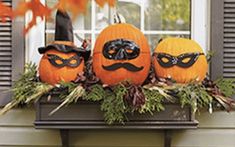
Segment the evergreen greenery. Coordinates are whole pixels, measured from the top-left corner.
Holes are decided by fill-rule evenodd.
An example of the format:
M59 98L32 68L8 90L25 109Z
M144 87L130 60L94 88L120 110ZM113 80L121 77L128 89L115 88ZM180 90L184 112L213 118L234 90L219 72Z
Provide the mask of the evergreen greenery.
M54 88L53 86L43 83L39 82L36 75L37 75L37 68L36 64L29 63L25 65L25 69L24 74L22 74L19 80L15 82L15 83L12 90L13 94L13 98L11 102L6 105L2 110L1 108L0 115L1 115L5 113L14 107L22 103L29 103L37 100L43 95L47 93Z
M99 101L103 99L106 95L106 93L103 87L101 86L103 85L96 84L94 86L93 84L90 88L90 90L89 90L85 93L83 98L84 100L95 101Z
M176 89L174 91L176 94L177 98L179 98L180 103L183 108L186 105L190 105L194 111L194 112L198 109L196 108L208 107L211 102L212 102L213 98L206 90L206 89L203 85L199 84L191 83L192 84L182 85L178 85Z
M165 109L163 104L165 99L165 97L158 92L160 91L155 90L143 89L143 93L144 93L146 99L145 103L141 108L139 111L140 113L144 113L148 112L148 113L152 114L157 111L157 112L161 111Z
M230 97L235 94L235 79L225 79L221 78L215 81L215 82L218 87L220 90L224 95L224 96L229 97Z
M103 97L103 100L101 106L101 110L104 111L104 117L105 121L109 124L111 124L115 122L124 123L125 118L125 114L126 114L128 109L127 108L126 106L123 98L127 91L126 87L124 85L120 84L110 89L107 89L105 92L105 97Z
M63 107L69 104L78 102L79 98L84 100L93 101L98 101L101 105L101 109L104 113L104 119L108 124L119 123L123 123L128 119L126 115L128 113L136 112L141 113L149 113L151 114L164 110L164 104L177 102L183 107L187 105L191 106L194 111L195 111L199 108L211 106L212 102L220 105L228 111L235 107L235 100L230 98L235 92L235 79L220 79L214 82L206 79L203 83L196 83L192 82L189 84L181 84L173 83L169 84L160 82L156 82L152 84L148 84L143 86L136 86L126 83L121 83L115 86L109 87L102 85L97 82L96 84L88 85L81 83L75 83L71 82L67 83L63 82L55 86L53 86L40 82L37 76L37 68L35 64L30 63L25 65L25 70L18 81L16 81L12 90L14 94L12 101L5 106L0 112L0 115L5 113L14 107L22 103L29 104L36 101L44 95L49 95L57 94L61 101L60 105L49 114L51 115Z

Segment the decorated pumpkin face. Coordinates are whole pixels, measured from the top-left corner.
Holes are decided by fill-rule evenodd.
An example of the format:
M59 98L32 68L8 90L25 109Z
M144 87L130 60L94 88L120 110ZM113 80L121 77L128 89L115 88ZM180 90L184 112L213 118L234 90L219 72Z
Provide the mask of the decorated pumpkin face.
M38 48L39 53L44 55L42 56L39 66L39 75L42 82L45 82L52 85L58 84L63 81L64 82L70 82L76 80L76 79L79 74L79 73L83 72L84 66L84 60L88 59L90 55L90 51L86 50L85 43L83 47L76 47L73 42L73 29L71 20L69 16L66 12L63 12L58 10L56 14L55 35L55 41L45 47L42 47Z
M78 54L73 52L69 53L64 53L53 49L49 49L51 50L46 51L41 59L39 66L39 73L41 81L45 82L49 84L53 85L57 84L62 81L67 82L68 82L72 81L76 79L79 73L83 72L84 66L84 61L82 57L78 56Z
M201 48L195 41L189 39L179 38L167 38L169 39L165 39L159 43L154 52L154 56L153 61L155 69L156 76L163 78L170 78L174 80L179 83L188 83L194 81L201 81L205 78L208 66L207 61L202 49Z
M150 55L150 51L149 46L147 40L141 31L132 25L124 23L120 23L118 24L110 25L101 32L97 38L93 54L93 69L97 77L101 79L104 84L114 85L123 81L128 81L134 84L139 85L143 83L147 76L150 68L150 61L151 63Z

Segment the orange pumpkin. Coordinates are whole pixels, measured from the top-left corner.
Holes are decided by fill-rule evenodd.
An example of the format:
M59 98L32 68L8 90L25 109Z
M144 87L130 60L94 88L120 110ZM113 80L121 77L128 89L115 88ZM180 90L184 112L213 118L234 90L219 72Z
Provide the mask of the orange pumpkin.
M194 81L202 81L205 77L207 72L208 64L205 56L202 49L199 45L199 44L192 40L183 38L167 38L160 42L158 46L156 48L154 52L154 56L153 61L155 69L155 72L156 76L163 78L170 78L174 80L179 83L188 83Z
M56 14L55 37L55 41L48 45L49 46L39 48L38 50L40 54L43 54L39 66L39 74L41 81L53 85L57 84L63 81L66 82L70 82L76 79L79 74L79 73L83 72L84 66L84 60L88 60L90 53L87 49L86 51L86 46L84 43L83 47L79 47L81 48L75 46L73 40L73 29L71 20L69 16L66 12L62 12L58 10Z
M147 40L142 32L131 24L123 23L117 23L119 24L114 24L107 27L101 32L97 38L94 49L93 56L93 69L97 77L105 84L114 85L123 81L128 81L134 84L139 85L143 83L147 76L150 68L151 59L150 56L150 49Z
M74 80L77 78L78 74L83 72L84 66L84 61L82 57L79 57L81 62L79 66L75 67L66 66L62 67L58 67L51 64L49 60L49 59L51 55L55 55L61 58L62 59L69 59L77 56L77 53L74 52L68 53L59 52L59 51L53 49L49 49L51 50L46 51L41 59L39 66L39 73L41 81L45 82L49 84L53 85L57 84L62 81L67 82L69 82ZM55 62L59 65L62 64L62 61L58 59L57 61L55 58ZM77 61L72 59L70 62L72 64L76 64Z

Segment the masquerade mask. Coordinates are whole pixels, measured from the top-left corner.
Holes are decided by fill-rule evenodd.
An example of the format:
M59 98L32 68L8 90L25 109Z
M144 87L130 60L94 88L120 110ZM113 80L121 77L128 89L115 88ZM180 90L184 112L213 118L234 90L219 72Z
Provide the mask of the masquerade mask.
M72 57L68 59L64 59L56 55L52 54L47 54L49 62L56 67L61 68L65 66L68 66L73 68L77 67L81 64L82 58L77 55L73 56Z
M204 53L188 53L182 54L176 57L166 53L154 53L154 55L158 62L162 67L168 68L173 66L176 65L183 68L187 68L191 66L196 62L200 55L204 55Z
M140 52L140 49L137 44L131 41L123 39L117 39L115 40L111 40L104 44L103 49L103 56L108 59L115 60L128 60L133 59L139 56Z

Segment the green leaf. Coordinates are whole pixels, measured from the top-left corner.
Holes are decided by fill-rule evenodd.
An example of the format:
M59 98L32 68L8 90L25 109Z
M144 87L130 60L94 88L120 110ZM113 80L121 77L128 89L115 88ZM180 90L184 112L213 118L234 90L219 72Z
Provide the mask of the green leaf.
M85 93L83 99L86 100L95 101L99 101L103 99L106 95L106 93L103 87L101 86L103 85L96 84L94 86L93 84L90 88L90 90Z
M123 85L117 85L110 90L110 89L106 89L105 93L105 97L103 97L103 100L101 106L101 110L104 111L104 117L105 121L109 124L113 124L115 122L124 123L125 117L126 119L125 114L128 110L128 109L125 105L124 99L123 98L127 91L126 87Z
M39 99L41 96L47 93L54 88L50 85L44 83L38 82L37 75L37 68L36 64L30 63L29 63L25 65L25 69L24 73L20 76L19 80L18 80L14 83L12 91L13 93L13 97L12 101L5 106L0 112L0 116L1 115L5 113L14 107L22 103L26 103L28 104Z
M143 93L144 93L146 99L145 103L141 108L139 111L141 113L145 113L147 112L152 114L157 111L157 112L161 111L165 109L163 103L165 98L164 95L163 95L157 90L155 90L143 89Z
M220 90L224 95L224 96L229 97L233 96L235 93L235 79L225 79L221 78L215 81L215 82L217 86L218 86Z

